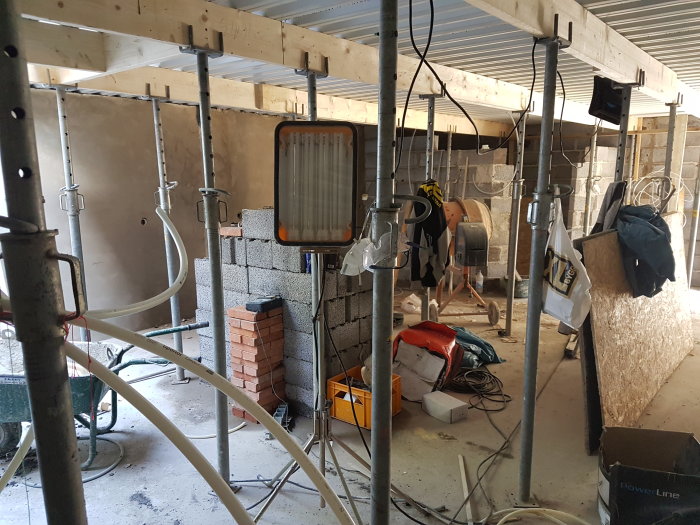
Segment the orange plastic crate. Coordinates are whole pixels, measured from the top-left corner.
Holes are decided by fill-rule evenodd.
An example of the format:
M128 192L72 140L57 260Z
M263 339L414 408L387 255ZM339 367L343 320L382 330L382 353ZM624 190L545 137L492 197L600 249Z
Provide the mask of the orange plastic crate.
M353 408L350 401L342 398L350 391L348 385L344 383L346 374L342 373L327 380L327 399L331 401L330 416L354 425ZM370 391L352 388L352 394L355 399L355 412L359 425L366 429L371 429L372 403L372 395ZM393 373L392 378L392 416L398 414L401 410L401 377ZM348 376L362 381L360 365L348 370Z

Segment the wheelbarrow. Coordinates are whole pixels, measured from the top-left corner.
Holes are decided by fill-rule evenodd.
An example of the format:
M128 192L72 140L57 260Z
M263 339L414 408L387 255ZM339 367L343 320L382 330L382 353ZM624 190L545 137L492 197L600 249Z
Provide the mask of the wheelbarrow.
M87 470L93 463L97 453L96 444L99 435L107 433L115 426L118 414L117 393L111 389L110 421L104 426L99 426L97 422L98 406L111 388L92 374L69 377L72 394L72 401L74 418L84 427L90 430L88 458L81 465L81 470ZM21 422L31 421L31 413L25 377L21 375L0 374L0 455L14 450L18 444L22 433ZM97 359L117 374L128 366L151 364L168 365L170 361L160 358L144 358L122 362L125 354L134 347L130 345L115 352L112 345L106 345L98 343L91 343L91 357ZM209 322L201 322L145 333L148 337L208 327Z

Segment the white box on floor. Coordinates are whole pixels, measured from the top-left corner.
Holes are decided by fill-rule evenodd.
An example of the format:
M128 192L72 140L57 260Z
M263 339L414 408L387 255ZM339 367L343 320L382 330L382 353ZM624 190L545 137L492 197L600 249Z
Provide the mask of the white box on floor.
M424 411L433 417L447 423L454 423L466 418L469 408L469 404L449 395L439 391L434 391L424 395L422 401L422 407Z

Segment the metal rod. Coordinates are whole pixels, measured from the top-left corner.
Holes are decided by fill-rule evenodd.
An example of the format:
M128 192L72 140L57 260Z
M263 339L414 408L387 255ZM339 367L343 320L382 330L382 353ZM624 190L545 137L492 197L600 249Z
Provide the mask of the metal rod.
M159 206L168 216L172 210L170 196L171 186L168 182L162 131L162 122L160 114L160 105L158 99L153 98L152 103L157 164L159 183L158 190ZM176 279L178 271L177 267L178 261L174 243L166 227L163 226L168 282L170 287ZM170 299L171 323L173 328L179 326L181 322L181 316L179 298L179 294L175 294ZM174 349L180 353L183 353L182 338L181 332L173 332L173 339ZM176 371L176 381L181 382L185 381L184 368L177 366Z
M546 49L540 148L539 153L537 181L530 215L532 227L532 235L529 282L528 308L526 330L524 374L523 408L521 442L519 499L524 503L529 502L531 497L531 478L538 356L539 348L540 323L542 307L544 262L548 231L552 195L549 191L553 129L558 57L560 42L554 39L545 40Z
M323 289L324 259L323 254L318 253L311 256L312 289L312 305L314 328L316 335L316 348L314 354L314 374L316 378L316 390L317 398L315 402L316 408L314 412L314 425L315 435L319 443L319 469L325 476L326 468L326 446L327 421L324 415L326 400L326 354L323 299L320 294ZM307 86L309 121L317 121L317 76L315 72L307 71ZM325 500L321 497L320 506L325 508Z
M452 145L453 132L451 126L448 131L447 138L447 151L446 168L444 196L444 200L448 201L450 197L451 186L451 182L450 178L451 172Z
M425 173L425 181L433 179L434 163L434 138L435 102L435 96L431 95L426 95L428 102L428 110L426 134L426 150ZM421 296L421 320L430 320L430 288L424 287Z
M197 70L200 95L199 112L201 145L203 162L204 188L202 188L205 225L211 282L211 323L214 347L214 371L223 376L227 376L226 363L225 323L221 253L219 234L219 204L218 193L215 189L211 127L208 55L206 51L197 51ZM230 482L230 474L228 430L228 406L226 394L216 391L215 397L216 431L218 470L223 479Z
M375 269L373 275L372 358L372 393L371 472L371 525L388 525L390 515L392 411L392 362L391 343L394 294L392 269ZM396 119L397 34L398 0L382 0L380 10L379 47L379 98L376 193L376 207L373 211L372 242L377 243L383 234L392 230L392 225L397 225L398 211L394 204L395 182L394 176ZM387 266L391 268L395 263L394 256Z
M676 187L676 191L670 201L674 204L669 204L668 209L675 211L678 209L678 198L681 188L682 173L678 173L678 182L674 181L674 173L672 173L672 166L674 158L674 145L676 134L677 109L678 105L677 103L669 103L669 120L668 127L666 151L664 169L664 176L668 178Z
M614 179L617 182L623 181L626 151L626 143L628 134L631 93L631 85L621 85L622 95L622 110L618 138L616 164Z
M594 183L596 161L597 159L597 146L598 128L594 126L594 131L591 137L590 144L590 157L588 173L586 181L586 191L583 224L583 236L587 235L590 231L591 208L592 202L592 191Z
M67 127L67 113L65 107L65 89L59 86L56 90L57 108L60 137L63 165L65 185L61 190L61 204L65 209L68 220L68 226L71 244L71 253L80 260L81 264L85 269L80 222L80 216L82 196L78 193L78 185L74 185L74 175L72 171L72 160L70 148L70 139ZM80 341L88 341L89 331L82 326L78 331ZM87 298L85 286L85 278L83 272L83 294L87 305Z
M0 2L0 74L3 84L0 94L0 159L9 218L36 224L38 231L31 233L8 233L0 237L17 339L22 343L25 373L34 429L47 524L87 524L87 518L74 423L72 401L65 354L63 321L66 315L58 264L55 239L56 230L46 230L40 173L37 154L24 42L20 35L20 12L14 0Z
M698 163L695 183L693 207L691 231L690 233L687 260L688 287L690 288L692 283L692 276L694 264L697 240L698 230L700 219L700 163Z
M631 204L635 164L637 161L636 157L637 147L637 141L639 140L639 136L635 135L631 135L630 138L631 142L629 150L629 164L627 167L627 185L624 198L624 203L628 205Z
M524 149L525 138L528 110L525 110L520 121L518 126L517 145L517 156L514 176L512 187L510 223L507 269L508 282L507 283L507 297L505 331L506 335L510 337L512 330L512 320L515 289L518 239L519 235L521 202L523 183Z

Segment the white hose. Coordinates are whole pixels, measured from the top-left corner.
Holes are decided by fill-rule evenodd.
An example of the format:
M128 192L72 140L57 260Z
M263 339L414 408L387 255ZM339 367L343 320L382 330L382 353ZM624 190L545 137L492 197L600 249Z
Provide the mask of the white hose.
M337 518L342 525L356 525L352 518L324 477L294 438L266 411L223 377L196 361L159 342L149 339L141 335L85 315L84 320L71 321L72 324L83 327L87 321L87 328L118 339L141 348L166 359L200 377L228 396L266 428L290 454L314 484Z
M218 436L215 434L211 434L207 435L197 435L199 436L186 435L187 439L195 440L212 439ZM228 430L228 434L231 434L245 427L247 423L243 422L237 426L232 428Z
M101 319L114 318L134 314L147 310L165 302L178 292L184 284L188 274L188 262L186 250L182 239L167 213L158 207L156 212L164 224L172 238L177 248L179 259L179 272L175 280L171 286L159 294L151 298L119 308L113 309L92 310L87 313L94 319Z
M566 523L561 520L565 519L573 522L578 525L590 525L590 523L566 512L551 509L539 508L532 508L528 509L508 509L496 512L494 515L496 515L508 512L496 525L503 525L514 518L519 516L532 515L546 518L551 522L559 524Z
M187 437L160 411L134 388L97 360L91 360L88 354L69 342L65 346L66 355L85 368L119 394L147 418L178 448L210 486L233 517L237 523L245 525L254 525L253 521L228 484Z
M27 454L34 439L33 425L30 425L28 430L21 442L19 447L3 475L0 478L0 493L1 493L15 473Z

